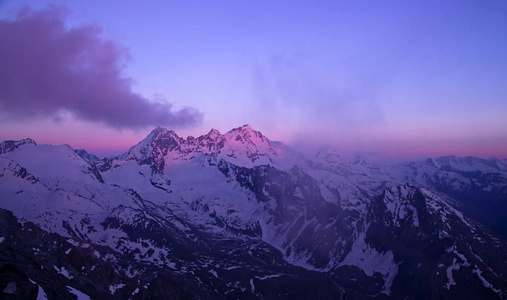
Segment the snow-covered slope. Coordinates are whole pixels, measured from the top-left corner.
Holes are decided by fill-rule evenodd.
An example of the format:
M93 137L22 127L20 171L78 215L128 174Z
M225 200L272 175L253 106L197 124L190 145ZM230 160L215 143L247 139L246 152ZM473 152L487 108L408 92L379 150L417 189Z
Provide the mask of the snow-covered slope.
M370 163L360 158L346 163L332 150L323 151L309 160L283 143L273 142L247 124L221 135L216 129L198 138L181 138L171 130L156 128L144 140L116 158L99 160L84 151L74 151L68 146L36 145L32 140L10 141L0 144L0 207L12 211L21 222L31 221L41 230L57 234L77 247L101 247L112 250L110 267L135 278L154 276L159 268L187 295L203 298L338 298L344 296L361 299L372 297L417 298L452 298L457 293L465 298L487 297L503 299L506 295L507 249L505 241L452 206L454 198L433 183L436 177L447 183L445 174L458 174L461 182L502 190L507 186L503 180L505 165L502 161L444 158L392 168ZM116 277L109 290L89 290L94 295L117 294L123 287L133 298L146 297L147 289L134 285L135 281L121 282ZM92 272L66 264L65 269L80 282ZM77 289L87 294L86 287L67 277ZM36 249L23 254L38 256ZM61 255L66 255L67 246L62 245ZM475 176L484 176L483 181L474 181ZM13 246L0 242L0 248ZM63 266L55 266L60 274Z
M397 181L405 181L443 193L452 198L450 202L461 209L465 214L490 226L506 237L507 235L507 165L505 160L491 159L483 159L471 157L464 157L446 156L419 162L413 162L402 166L398 166L394 172Z

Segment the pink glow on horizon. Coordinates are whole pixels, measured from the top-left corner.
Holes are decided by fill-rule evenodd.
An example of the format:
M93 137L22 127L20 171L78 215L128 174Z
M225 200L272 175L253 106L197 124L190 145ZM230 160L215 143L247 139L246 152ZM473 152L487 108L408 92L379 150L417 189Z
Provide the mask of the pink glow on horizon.
M70 145L73 149L84 149L93 154L110 155L120 154L139 142L150 132L112 129L107 127L87 122L63 120L58 122L48 121L33 123L25 123L22 125L14 124L5 126L0 136L0 140L17 140L25 138L31 138L39 144L50 144L55 145L66 144Z
M389 3L377 2L366 8L359 4L331 3L319 6L295 2L205 2L201 6L163 1L121 3L86 3L52 0L31 1L19 0L0 4L0 134L0 140L31 137L39 143L66 144L95 153L121 153L145 138L156 125L174 130L181 137L204 135L214 127L223 133L247 123L271 140L281 141L307 151L329 146L343 154L358 153L389 159L450 155L507 158L507 87L503 80L507 75L507 28L504 24L506 4L475 5L464 4L458 8L452 3L433 4L424 2L398 5L395 10ZM53 4L70 6L68 11L55 9ZM23 5L29 8L22 14L18 14ZM148 98L144 95L164 95Z
M405 160L426 157L435 157L448 155L463 156L474 156L482 158L492 158L507 159L507 140L494 137L488 137L478 138L473 141L469 139L457 137L442 138L438 137L424 137L420 135L406 133L402 135L393 133L386 134L379 130L371 132L369 136L356 137L352 134L338 132L329 127L329 133L316 130L301 131L297 133L279 128L268 128L252 124L253 129L258 130L271 141L280 141L301 151L306 155L310 156L325 145L337 150L339 154L345 156L355 153L362 153L374 159L387 160ZM26 123L22 126L12 124L4 127L0 136L0 140L31 138L40 144L68 144L75 149L83 148L89 152L101 156L119 155L138 143L148 135L153 128L149 128L136 131L112 129L105 126L87 122L66 119L58 122L49 121L36 123ZM211 128L196 128L184 130L174 130L180 137L185 138L190 135L196 137L207 133L212 129ZM220 125L218 129L222 134L243 124L228 128Z

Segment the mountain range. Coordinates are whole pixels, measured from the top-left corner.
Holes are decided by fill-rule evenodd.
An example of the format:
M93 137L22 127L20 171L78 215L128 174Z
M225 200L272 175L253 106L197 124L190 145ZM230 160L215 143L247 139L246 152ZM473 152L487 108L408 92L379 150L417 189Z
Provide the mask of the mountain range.
M31 139L0 142L0 288L1 296L23 299L218 299L505 299L507 295L507 160L447 156L412 162L384 165L359 158L344 162L336 152L324 150L308 158L283 143L271 141L247 124L223 134L214 129L204 136L181 138L173 131L158 127L143 140L119 156L101 159L82 149L76 150L67 145L39 145Z

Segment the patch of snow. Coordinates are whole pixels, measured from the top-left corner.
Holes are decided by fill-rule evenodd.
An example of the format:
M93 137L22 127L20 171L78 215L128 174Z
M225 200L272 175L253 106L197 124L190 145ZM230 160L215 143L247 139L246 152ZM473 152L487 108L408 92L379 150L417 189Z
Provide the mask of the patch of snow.
M33 284L36 284L38 287L38 292L36 300L46 300L48 299L47 295L40 285L39 285L31 279L29 277L29 281Z
M77 296L77 300L91 300L91 298L89 296L82 292L70 286L66 286L66 287L69 291L71 293Z
M398 272L398 267L394 260L394 256L391 250L383 253L379 253L375 249L365 242L365 237L366 233L362 232L354 242L350 251L345 258L338 266L349 265L356 266L362 269L367 276L373 276L375 272L383 275L384 285L382 292L389 296L391 287L391 286Z
M283 276L282 274L274 274L276 275L271 275L261 276L263 277L259 276L256 276L254 277L260 280L264 280L272 278L275 278Z
M464 255L460 253L459 253L455 248L453 252L462 260L463 260L464 263L462 265L466 266L470 266L470 264Z
M208 271L215 276L217 278L219 278L217 272L215 270L212 269Z
M63 266L59 268L55 266L54 265L54 269L60 274L64 276L69 279L70 279L74 278L69 274L68 270L64 267Z
M296 187L296 188L293 195L296 197L298 197L304 199L304 196L300 188L301 187Z
M69 254L71 252L72 248L70 248L64 252L66 253L64 254Z
M79 246L79 242L76 241L72 239L69 239L66 241L76 247Z
M458 270L460 269L460 265L456 263L457 261L455 257L453 260L453 264L449 267L447 269L447 273L448 283L444 286L449 290L452 285L456 285L456 282L454 281L452 271L454 270Z
M109 286L109 290L112 296L113 295L114 295L116 291L117 290L122 288L126 286L126 284L114 284L116 285L111 285Z
M2 243L3 242L5 238L4 237L0 237L0 243Z
M251 292L254 293L255 291L255 286L253 280L254 279L250 279Z
M464 223L469 227L473 228L475 227L471 225L466 219L461 212L451 207L453 210L453 211L462 221Z
M133 296L139 292L140 291L138 287L132 292L131 296L132 295Z
M419 222L417 209L410 202L409 198L412 197L414 192L412 187L404 185L399 187L396 189L387 189L383 200L386 206L392 217L394 225L400 226L400 220L406 220L409 215L413 216L412 217L412 225L419 228Z
M482 272L477 266L472 272L476 274L482 282L484 287L492 289L495 293L499 294L501 292L499 289L495 289L492 284L491 284L482 276Z

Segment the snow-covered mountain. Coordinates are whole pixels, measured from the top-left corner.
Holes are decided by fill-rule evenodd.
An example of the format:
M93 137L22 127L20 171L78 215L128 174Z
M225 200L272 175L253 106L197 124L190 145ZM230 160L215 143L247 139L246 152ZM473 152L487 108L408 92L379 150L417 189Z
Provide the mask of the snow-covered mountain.
M157 127L142 141L120 156L101 160L83 150L75 151L68 146L37 145L33 140L7 141L0 144L0 197L1 201L0 254L0 288L14 281L22 295L28 298L43 294L55 299L89 296L94 299L118 298L285 299L330 299L401 298L426 299L479 298L504 299L507 295L507 246L505 238L481 223L481 218L468 218L466 208L472 203L480 208L481 204L460 196L482 191L483 201L506 206L506 161L448 157L391 167L369 163L362 159L344 163L335 152L327 149L308 159L282 143L272 141L246 124L223 134L215 130L196 138L181 138L173 131ZM507 216L504 210L495 216Z
M441 192L452 198L452 203L457 206L467 215L492 227L507 238L507 160L491 159L483 159L472 157L464 157L446 156L435 159L430 159L420 162L412 162L399 169L399 181L406 181Z
M238 166L247 167L270 164L279 167L287 167L283 164L291 160L297 159L297 155L290 152L288 156L283 144L275 143L273 146L270 141L259 132L254 130L250 125L245 125L234 129L222 135L218 130L213 129L207 134L197 138L189 137L186 139L181 138L173 131L159 127L152 131L148 137L116 159L120 161L127 161L134 160L142 164L148 164L156 167L157 171L163 171L166 167L186 161L205 156L213 161L224 160L231 162Z

